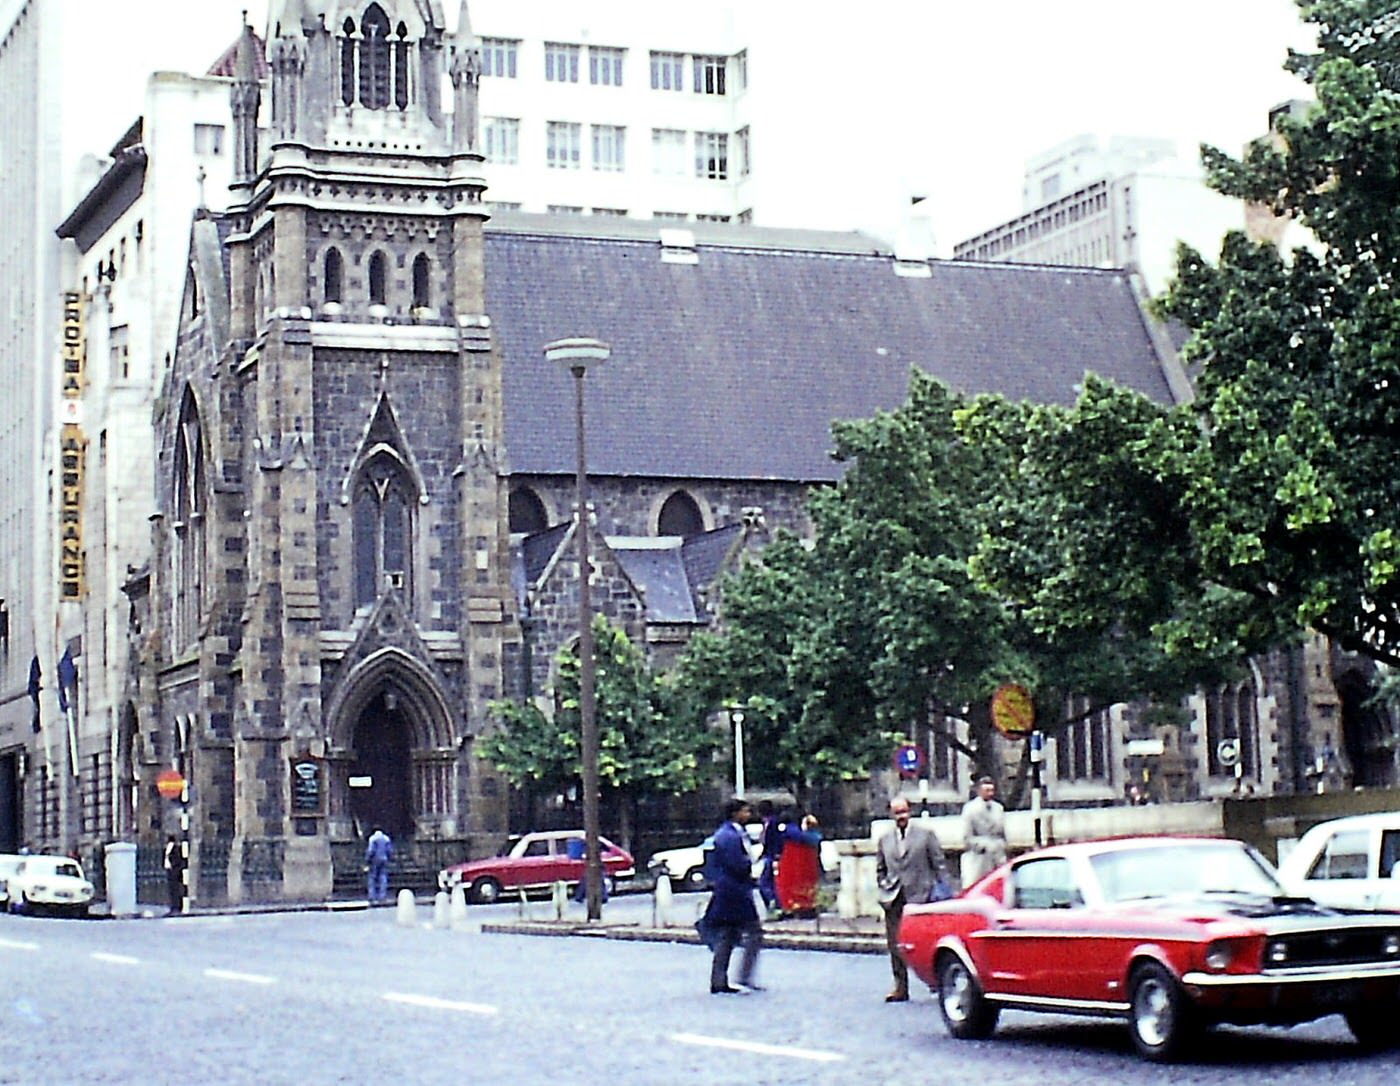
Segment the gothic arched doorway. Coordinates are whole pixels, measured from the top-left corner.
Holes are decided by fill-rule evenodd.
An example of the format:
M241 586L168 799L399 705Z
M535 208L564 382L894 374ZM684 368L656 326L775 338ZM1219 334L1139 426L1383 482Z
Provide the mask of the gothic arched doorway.
M366 836L377 826L399 839L411 836L414 829L412 782L412 729L402 707L400 696L389 686L367 702L355 723L352 735L352 759L349 775L350 810L360 833Z

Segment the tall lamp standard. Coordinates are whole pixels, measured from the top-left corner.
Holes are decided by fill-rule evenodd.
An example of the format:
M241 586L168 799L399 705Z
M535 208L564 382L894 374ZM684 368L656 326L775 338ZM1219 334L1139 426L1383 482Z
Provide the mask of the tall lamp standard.
M744 739L743 727L745 716L743 708L738 705L727 705L726 709L734 731L734 754L735 758L734 781L734 796L744 797L746 785Z
M601 918L602 869L599 844L599 756L595 698L595 663L589 578L588 509L588 488L585 438L584 377L590 365L596 366L610 358L610 348L606 343L590 338L570 338L550 342L543 348L546 361L566 367L575 378L576 464L576 538L579 573L578 597L579 610L580 706L583 807L586 858L585 867L587 918L591 921Z

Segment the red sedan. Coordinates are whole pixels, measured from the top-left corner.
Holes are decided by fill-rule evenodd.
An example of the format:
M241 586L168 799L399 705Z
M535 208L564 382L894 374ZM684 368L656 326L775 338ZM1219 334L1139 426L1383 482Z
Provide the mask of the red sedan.
M906 908L899 935L900 950L912 970L934 990L947 1028L958 1039L990 1036L1003 1008L1126 1018L1138 1053L1151 1060L1170 1060L1186 1054L1199 1030L1218 1023L1292 1025L1340 1012L1358 1041L1372 1049L1400 1046L1400 913L1347 913L1286 894L1269 863L1247 845L1226 839L1129 838L1059 845L1024 855L996 870L951 901Z
M505 848L499 856L454 864L438 873L439 887L450 892L458 886L464 886L469 901L486 904L494 903L507 891L544 889L559 881L573 887L584 877L584 830L561 830L529 833ZM631 854L600 835L600 858L604 871L605 890L610 896L617 880L635 876L635 864Z

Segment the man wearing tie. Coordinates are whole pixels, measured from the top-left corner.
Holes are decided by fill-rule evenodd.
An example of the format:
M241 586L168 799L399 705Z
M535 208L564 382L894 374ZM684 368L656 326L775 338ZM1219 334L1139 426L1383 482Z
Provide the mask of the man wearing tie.
M898 932L905 904L928 902L937 882L948 877L943 850L931 826L911 820L909 801L900 795L890 801L890 811L895 824L880 837L877 850L877 864L879 899L885 914L885 926L895 986L885 998L887 1003L908 1001L908 969L897 948Z

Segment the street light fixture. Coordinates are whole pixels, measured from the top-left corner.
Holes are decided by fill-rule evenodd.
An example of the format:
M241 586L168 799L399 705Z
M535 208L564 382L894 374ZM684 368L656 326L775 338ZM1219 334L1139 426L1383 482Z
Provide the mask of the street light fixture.
M595 697L595 660L592 627L588 530L588 488L585 438L584 377L589 367L599 365L610 357L610 346L596 339L570 338L550 342L543 347L546 361L566 367L575 379L576 463L576 536L578 568L581 745L587 918L592 922L601 918L602 867L599 844L599 755Z
M743 707L736 705L725 706L734 730L734 752L735 758L734 781L734 795L739 798L744 795L746 786L744 740L743 726L745 718Z

